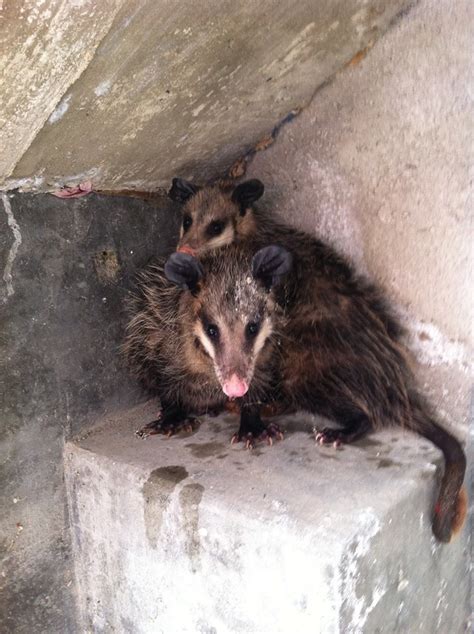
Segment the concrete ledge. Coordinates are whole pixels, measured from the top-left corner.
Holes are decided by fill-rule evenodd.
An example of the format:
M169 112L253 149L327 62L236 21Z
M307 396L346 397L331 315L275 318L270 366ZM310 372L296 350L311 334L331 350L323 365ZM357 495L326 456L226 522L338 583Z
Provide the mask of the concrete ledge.
M305 430L311 430L311 417L286 418L286 440L271 447L263 446L251 453L228 442L238 423L231 415L204 421L199 431L191 435L166 439L156 436L143 441L133 436L133 431L154 416L156 405L149 403L109 417L88 434L66 445L65 466L83 627L85 631L149 633L170 632L272 632L463 632L468 617L467 534L448 546L437 544L431 534L429 516L433 501L439 453L425 441L403 431L386 431L339 451L315 446Z

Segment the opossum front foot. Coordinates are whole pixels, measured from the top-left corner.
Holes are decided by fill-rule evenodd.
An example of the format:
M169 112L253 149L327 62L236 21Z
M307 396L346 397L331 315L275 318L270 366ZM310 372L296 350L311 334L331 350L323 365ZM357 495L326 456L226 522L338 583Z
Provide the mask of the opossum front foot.
M322 430L313 429L314 439L316 443L322 446L327 445L332 445L335 449L341 446L345 440L346 436L343 431L330 428L325 428Z
M269 423L266 428L262 433L259 438L262 440L266 440L269 445L273 445L273 439L280 440L280 441L284 439L284 435L282 431L279 426L275 423Z
M181 432L191 433L200 427L200 421L194 417L187 417L181 420L168 420L160 415L159 418L149 423L135 432L138 437L144 439L149 436L159 434L164 435L168 438Z
M240 430L232 436L231 445L240 442L245 442L245 448L249 450L253 449L259 442L267 442L268 445L273 445L274 439L279 440L283 440L284 436L278 425L274 423L271 423L262 430L249 431L245 433Z

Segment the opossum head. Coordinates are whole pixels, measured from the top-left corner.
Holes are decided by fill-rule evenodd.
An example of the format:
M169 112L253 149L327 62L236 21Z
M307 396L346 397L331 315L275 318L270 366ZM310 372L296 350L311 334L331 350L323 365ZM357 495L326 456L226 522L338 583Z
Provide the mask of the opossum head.
M229 247L200 261L186 253L174 253L165 264L165 274L168 280L186 289L185 308L187 326L189 330L184 336L193 337L195 342L211 360L215 373L224 393L231 398L238 398L245 395L252 381L256 366L264 359L264 351L272 335L278 328L279 310L273 296L274 291L291 267L292 261L291 254L281 247L272 245L262 249L253 256L235 247Z
M260 181L255 179L243 182L232 189L228 189L216 186L201 188L183 179L174 178L169 194L170 198L183 204L183 218L177 251L187 253L191 255L201 255L207 251L237 242L242 237L254 232L256 228L251 205L263 195L264 187Z

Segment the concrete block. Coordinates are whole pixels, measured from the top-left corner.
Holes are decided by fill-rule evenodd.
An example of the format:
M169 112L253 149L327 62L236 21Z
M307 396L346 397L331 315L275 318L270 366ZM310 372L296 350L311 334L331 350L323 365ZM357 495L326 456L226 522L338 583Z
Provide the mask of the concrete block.
M230 415L204 421L197 433L167 439L155 436L143 441L133 435L134 430L155 416L156 404L150 402L125 412L108 415L90 432L65 445L65 466L81 612L84 631L149 633L322 632L463 632L468 615L467 531L449 546L436 543L430 532L430 518L441 456L428 442L402 430L387 430L341 450L317 447L309 435L313 417L298 415L281 422L287 430L285 441L249 452L228 442L238 422Z
M48 191L66 183L92 179L95 189L153 189L167 185L175 174L202 179L217 176L269 131L289 112L308 103L316 88L386 30L395 16L413 0L323 0L301 0L242 2L231 0L182 0L179 4L153 0L94 1L84 0L80 19L74 3L60 3L63 8L45 35L43 10L27 7L21 33L14 41L20 51L11 62L1 87L10 96L5 116L10 132L5 172L0 161L0 186L9 189L19 187ZM10 24L15 34L19 28L16 14ZM35 84L47 76L43 89ZM42 52L29 60L32 49ZM48 46L50 37L61 46Z

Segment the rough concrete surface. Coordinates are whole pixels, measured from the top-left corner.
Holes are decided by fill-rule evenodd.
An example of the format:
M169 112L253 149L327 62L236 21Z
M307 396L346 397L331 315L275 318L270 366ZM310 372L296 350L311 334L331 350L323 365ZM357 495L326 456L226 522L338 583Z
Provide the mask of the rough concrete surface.
M102 419L95 430L66 445L65 465L83 629L93 632L167 633L171 632L242 633L312 632L318 634L372 632L463 632L468 617L467 530L452 544L440 545L432 538L429 519L435 493L439 453L424 440L398 430L387 430L339 451L315 445L309 434L313 418L298 416L281 422L289 430L284 441L249 452L228 442L238 423L234 416L205 420L197 433L167 439L155 436L143 441L132 432L156 415L156 403L152 402Z
M473 4L465 0L422 0L381 39L358 64L345 69L316 94L310 106L281 132L275 145L255 156L247 175L261 178L267 185L266 201L285 220L325 237L382 284L399 307L410 331L410 344L420 364L420 380L440 413L453 425L466 430L469 394L473 375L473 340L474 306L472 288L473 259L472 238L473 219L472 188L468 167L473 164L471 75Z
M91 60L99 43L108 31L122 2L118 0L76 0L72 2L29 0L17 2L8 1L0 4L1 37L0 42L0 88L1 96L0 119L0 182L10 174L69 86L79 78Z
M129 0L101 3L86 1L62 4L57 13L38 2L30 2L21 9L25 18L20 24L17 8L6 13L7 24L11 26L6 71L0 85L10 93L3 116L8 142L5 167L0 173L4 189L20 187L46 191L68 183L91 180L97 189L154 189L167 184L176 171L187 177L215 177L294 108L307 104L316 87L384 31L394 16L411 2L407 0L336 0L321 2L306 0L244 2L231 0L184 1L179 3L151 0ZM28 54L28 73L23 73Z
M49 195L3 194L0 202L0 439L0 632L44 632L51 633L77 632L71 595L73 589L62 464L64 439L77 432L97 413L137 399L138 395L122 367L118 353L124 322L123 301L133 273L152 256L167 253L176 241L176 211L169 202L156 207L137 200L91 196L73 201L60 200Z

